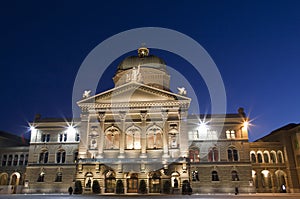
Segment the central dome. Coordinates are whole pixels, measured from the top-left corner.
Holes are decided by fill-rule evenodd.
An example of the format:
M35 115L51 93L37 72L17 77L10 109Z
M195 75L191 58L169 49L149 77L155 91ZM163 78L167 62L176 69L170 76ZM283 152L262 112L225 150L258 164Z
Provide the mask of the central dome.
M138 56L130 56L121 61L118 67L115 75L113 79L116 87L122 85L131 81L137 81L144 84L158 88L162 89L169 90L170 77L167 71L166 65L164 60L154 55L149 55L149 49L144 47L138 49Z
M148 67L165 70L166 69L166 65L164 61L160 58L156 56L152 55L148 56L142 57L135 56L131 56L124 59L118 66L118 70L125 70L130 69L139 65L142 67Z

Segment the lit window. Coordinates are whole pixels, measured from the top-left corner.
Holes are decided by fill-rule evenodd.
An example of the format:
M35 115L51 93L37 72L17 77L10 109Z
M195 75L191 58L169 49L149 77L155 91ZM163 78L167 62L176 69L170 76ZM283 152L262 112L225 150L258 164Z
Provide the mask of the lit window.
M120 141L120 136L119 129L113 126L112 126L106 130L105 135L105 149L119 149Z
M226 138L229 139L235 139L236 138L236 134L235 130L227 130L226 133Z
M189 154L190 162L200 162L200 155L199 148L195 147L193 147L189 149Z
M126 132L126 148L129 149L141 149L140 136L140 129L134 126L130 127L129 127Z
M78 151L75 151L74 154L74 163L77 163L78 159Z
M158 149L162 148L162 131L159 127L155 126L153 126L149 128L146 134L147 138L146 141L147 139L147 148L150 149Z

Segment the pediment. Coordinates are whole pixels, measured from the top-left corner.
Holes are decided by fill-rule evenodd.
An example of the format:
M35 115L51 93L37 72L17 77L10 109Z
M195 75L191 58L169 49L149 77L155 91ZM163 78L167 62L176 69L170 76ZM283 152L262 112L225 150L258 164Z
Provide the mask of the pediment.
M152 104L156 102L159 103L164 102L179 101L183 101L190 102L190 98L163 90L156 88L143 84L135 82L131 82L126 84L112 89L98 94L82 100L78 102L78 105L91 103L96 104L106 104L129 103L144 103L151 102Z

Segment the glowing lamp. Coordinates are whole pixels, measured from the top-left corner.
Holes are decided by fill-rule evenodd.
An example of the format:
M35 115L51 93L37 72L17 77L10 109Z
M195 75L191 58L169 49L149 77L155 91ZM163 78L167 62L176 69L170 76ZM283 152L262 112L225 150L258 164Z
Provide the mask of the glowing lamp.
M75 134L76 130L73 126L70 126L67 128L67 132L71 134L73 134L71 133Z

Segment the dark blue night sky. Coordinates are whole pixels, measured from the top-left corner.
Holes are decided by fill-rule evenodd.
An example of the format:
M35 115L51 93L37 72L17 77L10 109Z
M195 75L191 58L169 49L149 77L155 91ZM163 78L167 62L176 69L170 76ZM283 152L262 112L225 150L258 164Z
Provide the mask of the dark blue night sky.
M36 113L40 113L44 117L72 117L72 89L76 74L81 64L90 51L101 42L111 36L126 30L141 27L161 27L173 29L183 33L194 39L202 45L210 55L218 67L225 85L227 96L227 113L236 113L239 107L244 107L247 114L253 120L250 132L250 139L254 140L286 124L300 122L300 94L299 90L300 64L300 1L262 1L258 0L244 1L220 1L208 0L206 1L129 1L49 1L45 2L37 1L12 1L2 2L0 6L0 19L1 23L0 39L1 93L0 101L1 105L0 129L16 134L28 136L27 121L32 121ZM209 98L206 88L201 79L196 79L189 75L185 61L170 53L154 50L150 52L157 54L165 60L167 64L176 68L190 79L192 85L200 88L196 91L201 103L200 111L209 112ZM112 77L116 69L117 62L111 65L105 76L99 84L99 92L113 87Z

